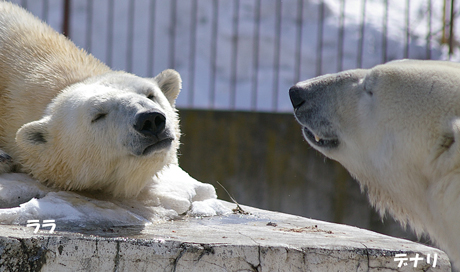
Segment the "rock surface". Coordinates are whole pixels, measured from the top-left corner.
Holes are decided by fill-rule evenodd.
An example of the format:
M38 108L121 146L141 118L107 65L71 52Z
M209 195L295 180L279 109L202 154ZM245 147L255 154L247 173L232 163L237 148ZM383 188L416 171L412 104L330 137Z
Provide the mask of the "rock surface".
M61 228L56 220L56 231L50 235L49 228L42 228L36 235L32 227L5 225L0 225L0 271L451 271L451 266L447 255L440 250L405 240L394 238L358 228L308 219L301 217L251 208L243 206L243 210L250 214L234 214L216 217L190 218L139 227L104 227L89 229L66 226ZM235 208L235 204L223 202L228 207ZM400 257L408 260L398 261Z

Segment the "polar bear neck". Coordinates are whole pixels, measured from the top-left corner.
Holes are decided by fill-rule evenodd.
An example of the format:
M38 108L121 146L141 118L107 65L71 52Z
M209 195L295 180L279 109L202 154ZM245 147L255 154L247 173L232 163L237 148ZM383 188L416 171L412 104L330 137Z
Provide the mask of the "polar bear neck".
M404 228L411 222L410 226L415 232L419 236L428 231L426 223L434 221L430 216L429 208L426 202L426 187L420 184L427 182L422 182L414 185L411 191L412 197L408 198L406 194L407 190L400 190L398 185L405 186L409 185L403 181L412 180L423 180L423 176L417 175L414 177L407 173L403 173L409 176L399 175L394 175L394 173L385 173L377 176L375 172L367 174L361 173L353 176L358 180L362 191L366 191L370 202L378 211L382 219L387 212L395 218Z

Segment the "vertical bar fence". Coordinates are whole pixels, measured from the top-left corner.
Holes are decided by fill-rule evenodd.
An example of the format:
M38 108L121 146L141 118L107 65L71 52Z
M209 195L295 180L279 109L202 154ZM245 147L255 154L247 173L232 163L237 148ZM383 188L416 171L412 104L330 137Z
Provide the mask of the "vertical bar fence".
M24 7L59 31L65 33L79 46L85 49L115 69L134 72L140 76L151 77L168 68L176 69L183 77L183 92L176 103L179 107L190 108L282 112L291 110L287 90L298 81L327 73L333 73L348 69L368 68L381 63L401 58L459 60L457 32L458 1L452 0L321 0L244 0L173 0L169 1L141 0L124 1L120 0L77 1L65 0L18 0L11 1ZM84 18L85 22L77 22L69 18Z

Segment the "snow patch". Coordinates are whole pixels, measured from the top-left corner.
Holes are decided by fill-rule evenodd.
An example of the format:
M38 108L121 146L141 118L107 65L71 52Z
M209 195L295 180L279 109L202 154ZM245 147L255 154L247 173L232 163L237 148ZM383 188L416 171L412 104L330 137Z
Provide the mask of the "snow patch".
M174 219L180 215L197 216L209 216L222 215L230 212L230 210L217 201L217 195L212 185L199 182L190 176L176 165L172 165L162 170L140 194L136 199L116 199L74 192L62 191L47 187L27 175L17 173L0 175L0 224L18 224L25 225L28 220L55 220L58 229L67 226L85 227L98 226L108 227L113 226L127 226L144 225Z

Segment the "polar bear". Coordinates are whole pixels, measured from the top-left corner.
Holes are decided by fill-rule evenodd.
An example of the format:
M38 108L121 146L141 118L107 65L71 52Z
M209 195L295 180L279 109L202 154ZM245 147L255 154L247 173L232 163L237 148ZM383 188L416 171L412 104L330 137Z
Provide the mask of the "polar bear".
M180 136L179 121L175 107L175 101L181 88L181 78L175 70L165 70L154 78L141 78L128 73L112 71L107 66L77 47L69 40L20 7L7 2L0 2L0 172L19 171L28 173L43 183L64 190L99 192L112 196L129 198L137 196L144 187L164 166L177 163L177 151Z
M304 137L310 145L328 157L341 163L359 182L362 189L366 188L371 203L383 214L387 211L404 225L408 223L418 234L427 233L450 256L457 268L460 268L460 64L447 62L405 60L392 62L369 69L350 70L335 74L326 75L298 83L291 88L289 92L297 121L302 125Z

